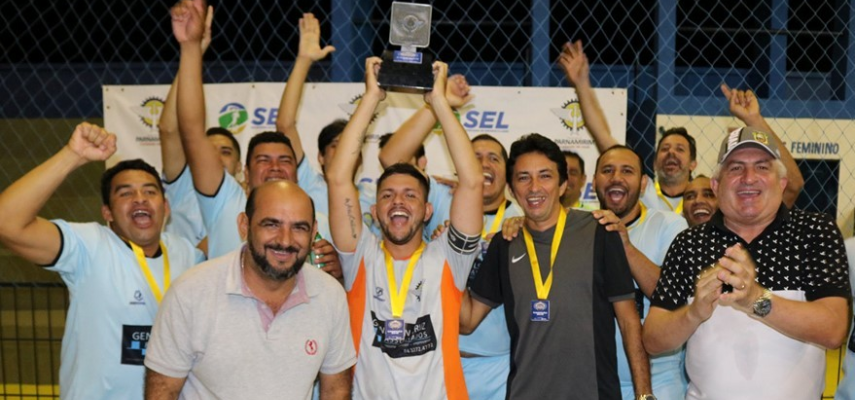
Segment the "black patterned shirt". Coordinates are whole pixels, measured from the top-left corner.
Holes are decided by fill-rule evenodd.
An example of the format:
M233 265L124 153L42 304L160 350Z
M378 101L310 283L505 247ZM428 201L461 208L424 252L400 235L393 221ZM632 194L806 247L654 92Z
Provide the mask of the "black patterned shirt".
M850 292L847 258L842 236L833 219L826 214L787 209L782 204L773 222L756 238L749 244L725 226L722 211L717 211L709 222L685 230L673 241L664 261L663 269L651 302L653 306L673 311L686 304L694 294L696 281L702 270L718 261L728 247L740 242L749 252L755 261L757 277L756 281L762 286L773 291L778 290L803 291L808 301L831 296L848 297Z

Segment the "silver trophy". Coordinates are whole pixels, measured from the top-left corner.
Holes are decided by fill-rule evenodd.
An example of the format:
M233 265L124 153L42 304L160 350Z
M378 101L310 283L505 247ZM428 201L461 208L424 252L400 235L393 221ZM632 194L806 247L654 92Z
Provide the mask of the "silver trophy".
M383 63L378 78L379 85L385 89L404 91L428 91L432 89L433 83L432 65L434 59L431 54L417 51L428 46L430 41L430 35L432 6L425 4L420 4L393 2L391 14L389 42L394 45L402 46L400 50L384 50L382 57Z

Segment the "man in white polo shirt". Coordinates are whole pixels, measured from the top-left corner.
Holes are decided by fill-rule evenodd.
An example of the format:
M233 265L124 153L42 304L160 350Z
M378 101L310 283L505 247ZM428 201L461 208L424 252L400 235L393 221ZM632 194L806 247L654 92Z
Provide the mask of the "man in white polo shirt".
M263 184L250 193L245 212L239 218L239 231L248 238L244 248L195 267L168 292L154 326L147 357L146 398L151 399L195 398L252 399L278 398L304 400L311 398L313 383L319 372L321 399L349 399L351 382L350 368L356 359L347 318L348 314L344 291L335 279L311 265L304 265L316 230L312 201L305 192L292 182L276 181Z

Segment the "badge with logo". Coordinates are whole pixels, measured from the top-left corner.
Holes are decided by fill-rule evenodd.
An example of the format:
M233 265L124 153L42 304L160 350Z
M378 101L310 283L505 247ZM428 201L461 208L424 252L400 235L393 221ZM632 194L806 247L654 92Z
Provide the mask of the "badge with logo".
M143 365L146 350L151 331L151 326L147 325L145 326L123 325L122 330L121 364L132 365Z
M550 304L549 300L531 300L531 316L530 320L533 322L548 322L550 318Z
M404 341L405 337L405 324L403 319L390 319L385 322L385 342L399 342Z
M146 304L142 293L141 290L138 289L134 291L133 298L129 304L132 305L144 305Z

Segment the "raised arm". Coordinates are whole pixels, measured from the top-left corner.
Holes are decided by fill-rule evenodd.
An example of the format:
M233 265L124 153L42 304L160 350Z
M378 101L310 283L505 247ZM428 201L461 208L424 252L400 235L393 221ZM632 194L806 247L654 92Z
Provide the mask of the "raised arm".
M721 90L728 102L730 113L746 125L762 129L770 134L780 150L781 160L786 167L788 180L783 197L784 204L789 208L793 207L804 185L804 179L796 162L787 148L762 115L758 100L752 90L731 89L725 84L721 84Z
M354 252L362 229L362 217L357 188L353 182L353 171L356 169L367 129L377 105L385 98L385 92L378 86L376 75L382 62L377 56L366 59L365 70L366 91L342 133L336 152L336 156L331 160L325 175L328 185L330 231L337 248L344 252Z
M406 162L413 157L422 143L437 123L437 118L430 104L426 104L418 110L399 127L392 136L387 144L380 150L379 161L384 168L399 162ZM475 97L470 92L470 88L464 76L460 75L453 75L447 79L447 83L444 91L446 99L449 105L454 108L462 107Z
M177 88L177 107L179 130L182 144L193 178L195 188L199 193L209 196L215 195L224 178L225 170L216 148L207 138L205 132L205 102L202 79L202 58L201 43L204 31L204 23L207 14L204 0L184 0L172 7L172 22L174 34L180 45L181 52Z
M160 139L162 166L162 170L165 180L168 182L174 181L180 174L186 165L186 160L178 128L178 121L176 101L178 79L177 75L170 88L162 110L158 125ZM211 41L211 27L213 15L213 8L209 6L207 16L205 23L205 28L201 43L202 54L206 51Z
M564 72L570 84L575 87L585 125L601 153L619 143L613 137L604 114L590 82L589 63L583 50L581 39L574 43L566 42L558 59L558 64Z
M82 122L75 129L68 144L46 161L9 186L0 196L0 241L14 253L36 264L47 265L56 259L62 247L62 240L58 228L51 222L37 216L45 203L72 171L87 163L95 161L104 161L116 151L116 137L97 126Z
M299 21L300 38L298 55L285 87L280 103L276 124L277 130L285 134L290 140L298 163L302 162L304 153L299 133L297 129L297 115L302 96L303 87L310 68L313 63L324 58L331 52L336 51L333 46L320 47L320 23L311 13L306 13Z
M458 176L458 185L453 195L450 216L450 222L453 227L462 233L469 235L477 235L481 232L483 220L481 213L472 210L479 210L482 205L483 175L481 166L476 157L469 138L453 111L445 95L447 80L447 64L440 62L435 62L433 67L435 78L433 90L426 97L442 127L449 152Z

